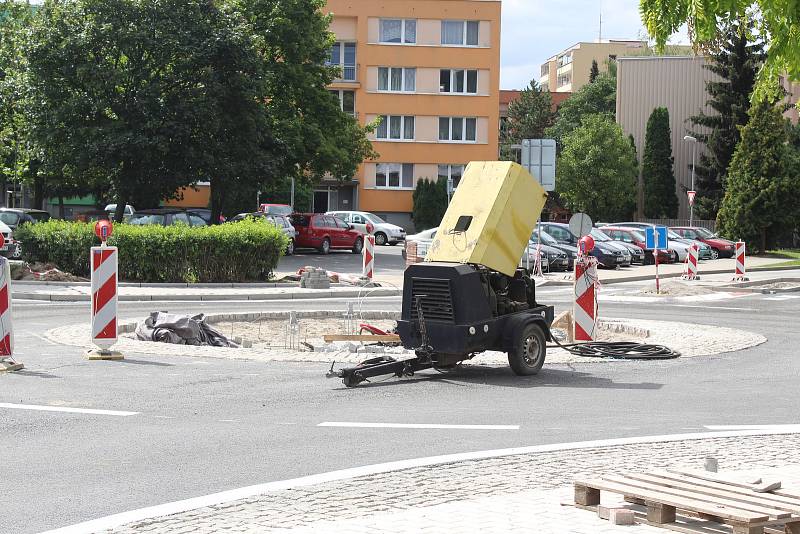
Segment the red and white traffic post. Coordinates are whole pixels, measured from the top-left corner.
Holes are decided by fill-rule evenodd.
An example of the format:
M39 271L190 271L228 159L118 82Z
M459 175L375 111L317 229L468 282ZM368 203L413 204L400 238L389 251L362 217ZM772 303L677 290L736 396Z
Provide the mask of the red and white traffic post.
M24 368L24 365L14 360L13 356L14 342L12 315L12 305L10 281L11 281L10 264L7 258L0 256L0 372L7 372L16 371ZM0 233L0 248L4 247L5 241L3 235Z
M592 237L587 235L580 239L578 249L578 255L575 261L574 299L573 308L574 337L575 341L595 341L597 318L597 285L598 281L597 268L597 262L588 254L594 247L594 241Z
M375 253L374 254L375 244L375 237L372 235L365 235L363 250L363 265L362 276L367 278L371 281L374 275Z
M682 278L689 281L697 280L699 279L698 270L698 266L699 248L697 244L693 244L688 251L684 273Z
M745 243L741 241L737 241L735 245L735 272L733 281L749 281L749 277L746 276L746 269L745 265L746 255L746 247Z
M123 359L122 354L109 350L117 341L117 322L118 254L117 247L107 246L107 239L112 235L113 227L108 220L101 220L96 223L95 232L101 240L101 246L91 248L90 258L91 272L91 329L92 343L101 350L93 350L88 352L88 359Z

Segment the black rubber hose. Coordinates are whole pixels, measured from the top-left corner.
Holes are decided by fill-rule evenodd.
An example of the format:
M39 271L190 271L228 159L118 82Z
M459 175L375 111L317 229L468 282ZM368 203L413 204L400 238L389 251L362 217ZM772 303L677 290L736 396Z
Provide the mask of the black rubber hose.
M679 357L680 353L665 346L633 342L594 342L562 344L553 336L553 340L557 346L577 356L618 359L645 360L673 359Z

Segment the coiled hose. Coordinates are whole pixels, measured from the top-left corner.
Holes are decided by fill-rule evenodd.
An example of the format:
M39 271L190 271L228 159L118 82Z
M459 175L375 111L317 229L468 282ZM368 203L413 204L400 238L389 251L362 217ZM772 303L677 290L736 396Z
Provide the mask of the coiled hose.
M673 359L679 357L680 353L665 346L633 342L603 342L599 341L582 343L561 344L553 335L553 340L557 346L577 356L619 359L642 360L652 360Z

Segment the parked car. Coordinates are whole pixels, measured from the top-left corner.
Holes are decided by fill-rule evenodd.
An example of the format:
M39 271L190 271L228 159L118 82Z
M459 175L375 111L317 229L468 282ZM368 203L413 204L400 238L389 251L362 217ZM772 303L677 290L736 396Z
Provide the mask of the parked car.
M534 230L530 239L530 243L537 244L539 241L539 235L541 235L541 244L558 249L566 255L568 262L567 269L574 269L574 261L577 257L577 248L573 246L565 244L559 242L545 231L540 230L537 226Z
M266 214L275 215L281 215L288 216L292 215L294 211L292 207L286 204L262 203L258 210Z
M389 223L378 216L369 212L355 211L330 211L326 214L335 216L354 226L358 230L365 234L370 234L375 236L375 245L389 245L393 246L400 242L406 241L406 232L402 227Z
M541 252L542 271L547 272L568 271L570 261L567 253L554 246L543 244L540 246L537 240L531 239L526 249L527 257L527 262L523 253L522 265L526 267L530 273L534 272L536 259L537 249Z
M644 250L632 243L626 243L628 242L614 240L597 228L593 228L590 233L590 234L595 241L599 241L612 243L615 245L624 247L630 256L630 264L645 264L645 254Z
M155 225L168 226L181 223L194 227L203 226L207 226L206 221L199 215L192 211L175 208L159 208L139 211L130 216L127 222L133 225Z
M602 242L595 242L595 246L589 254L597 259L600 266L608 268L615 268L622 265L626 259L624 254L620 248L610 243ZM577 247L578 241L577 236L573 235L569 229L569 225L563 223L543 222L540 227L560 243Z
M109 204L105 207L105 211L109 213L112 218L115 214L117 206L116 202L111 204ZM126 205L124 211L124 217L127 218L137 212L131 205Z
M272 224L284 233L289 240L285 253L288 257L294 253L295 245L298 232L292 224L289 216L273 215L269 215L262 212L255 212L253 213L241 213L229 219L228 222L236 222L241 221L247 218L261 219Z
M645 251L645 264L654 264L654 255L652 250L647 250L645 238L643 231L639 228L616 226L605 226L599 229L611 238L615 240L633 244ZM674 250L668 249L659 249L658 254L658 259L659 263L673 263L677 261L677 254Z
M360 254L363 248L364 240L364 234L351 225L338 218L331 215L310 213L295 213L290 216L292 224L298 233L295 244L296 248L315 248L322 254L326 254L335 249L349 249L355 254Z
M403 260L407 259L407 250L409 243L413 242L417 244L417 256L423 257L427 254L427 250L436 235L438 228L432 228L406 237L402 254Z
M13 238L13 234L12 230L8 225L1 221L0 222L0 234L1 232L5 243L0 248L0 255L14 259L20 258L22 254L21 244Z
M0 208L0 221L9 227L13 231L21 224L27 223L44 222L48 221L51 217L50 213L42 210L21 208Z
M671 227L670 229L679 235L685 238L695 240L703 243L711 248L711 255L712 259L725 258L733 257L735 253L735 242L720 237L706 228L700 227Z
M681 262L685 261L691 246L696 244L699 250L698 259L704 260L707 259L712 259L712 252L710 247L699 241L684 238L668 228L667 230L668 244L669 248L675 250L678 256L677 261ZM636 222L626 222L622 223L615 223L615 226L621 226L639 228L643 230L648 227L656 227L657 225L652 223Z

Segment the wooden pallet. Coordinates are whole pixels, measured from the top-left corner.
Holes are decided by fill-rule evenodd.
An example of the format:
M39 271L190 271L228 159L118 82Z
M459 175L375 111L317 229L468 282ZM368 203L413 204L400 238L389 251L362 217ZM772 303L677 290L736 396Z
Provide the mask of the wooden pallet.
M600 492L605 491L622 495L626 501L646 506L644 523L683 532L706 532L704 525L713 526L728 525L732 534L755 534L774 533L800 534L800 495L778 490L762 493L754 491L755 485L738 482L720 477L712 473L674 470L655 470L644 474L628 473L575 482L575 504L581 508L595 509L600 502ZM685 520L678 522L677 513L687 517L701 519L700 530L689 528ZM715 528L713 532L725 532Z

